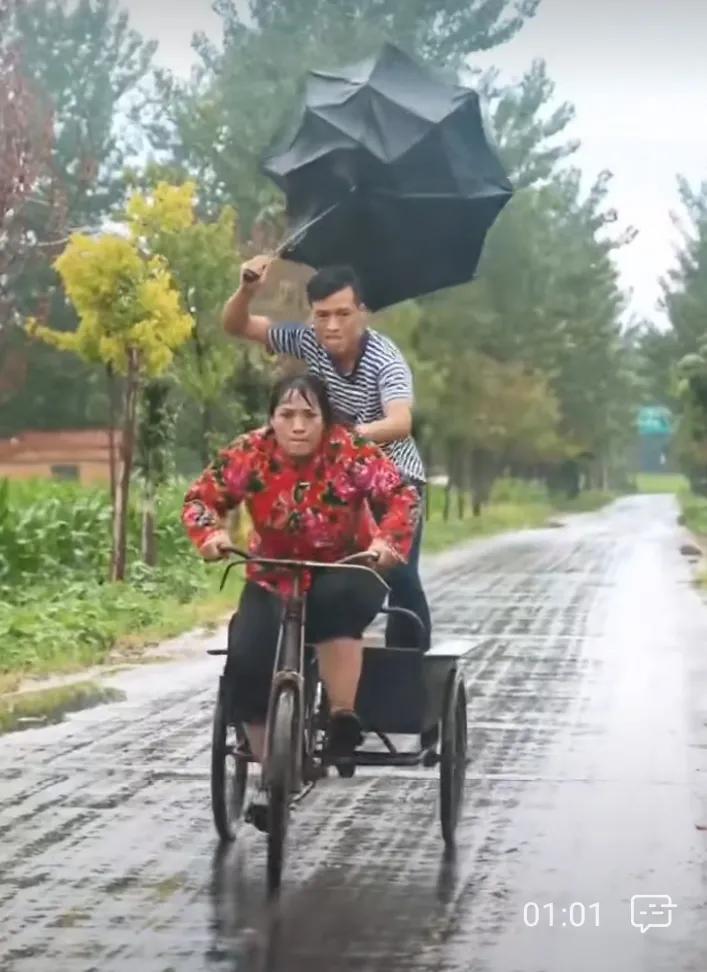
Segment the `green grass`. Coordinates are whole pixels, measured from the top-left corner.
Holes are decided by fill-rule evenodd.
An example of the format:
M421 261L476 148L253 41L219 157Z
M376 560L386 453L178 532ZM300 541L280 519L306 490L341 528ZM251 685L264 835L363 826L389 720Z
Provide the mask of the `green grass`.
M682 513L682 520L687 529L695 535L699 545L704 551L707 540L707 498L696 495L688 490L683 490L678 496ZM698 567L695 578L695 583L701 588L707 588L707 571L703 559Z
M589 490L573 500L561 499L551 500L544 488L536 484L505 480L500 480L494 488L490 503L483 509L481 517L473 517L468 504L463 519L458 518L456 503L452 504L449 520L444 523L443 514L444 495L441 489L434 487L431 492L430 503L430 517L426 524L423 539L423 550L428 553L437 553L450 546L477 538L488 537L502 533L544 527L555 513L589 512L601 508L614 498L613 494Z
M683 476L679 474L649 474L643 473L637 475L636 480L637 491L642 494L680 494L689 490L688 480Z
M598 510L605 506L616 498L618 494L599 490L588 490L583 492L577 497L573 499L566 499L558 498L553 501L553 509L558 512L574 513L591 512Z
M427 553L437 553L451 546L477 538L486 537L501 533L539 527L545 524L553 511L549 503L520 504L506 503L493 503L484 509L481 517L473 517L468 509L463 520L458 519L453 511L449 520L445 523L439 514L434 514L426 524L423 536L423 550Z
M701 537L707 537L707 498L703 497L697 496L691 492L684 492L679 494L679 498L685 525L690 531Z
M105 584L75 583L62 590L39 589L40 605L29 596L21 604L0 604L0 689L9 689L23 675L38 676L61 672L72 672L139 654L145 647L222 618L236 603L238 586L235 578L224 593L218 592L215 576L190 592L189 600L170 592L168 583L162 583L147 591L124 584ZM198 574L202 566L195 558L193 569Z
M138 658L144 648L202 625L208 625L225 617L236 603L243 572L232 577L225 592L218 592L221 568L200 562L185 535L178 517L184 485L176 484L162 494L160 516L160 565L153 570L142 565L138 558L139 518L133 510L130 528L130 568L126 582L117 585L106 582L110 519L106 493L72 484L39 483L0 488L0 693L14 690L23 678L79 671L93 666ZM424 550L429 554L477 537L543 526L554 512L595 509L611 497L591 492L572 502L553 506L542 486L503 479L496 484L491 500L480 518L474 518L468 505L463 520L457 517L456 497L447 523L443 520L444 491L434 487L431 492L431 516L425 531Z
M12 690L23 677L76 671L126 655L134 657L142 648L224 616L237 600L238 587L234 580L223 594L218 591L219 568L201 563L184 533L179 517L183 485L176 484L161 495L160 564L154 570L140 563L138 551L140 523L136 509L131 512L129 540L130 566L126 582L117 584L106 583L110 530L109 500L104 491L69 484L41 482L0 486L0 691Z

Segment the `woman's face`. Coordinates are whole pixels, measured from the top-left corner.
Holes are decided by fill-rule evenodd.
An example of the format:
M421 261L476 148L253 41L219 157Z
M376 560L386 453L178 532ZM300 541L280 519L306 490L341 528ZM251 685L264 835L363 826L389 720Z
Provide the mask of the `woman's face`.
M286 393L277 406L271 418L271 423L277 443L287 455L293 458L304 458L314 453L321 441L324 430L323 416L314 396L309 402L299 391L291 391Z

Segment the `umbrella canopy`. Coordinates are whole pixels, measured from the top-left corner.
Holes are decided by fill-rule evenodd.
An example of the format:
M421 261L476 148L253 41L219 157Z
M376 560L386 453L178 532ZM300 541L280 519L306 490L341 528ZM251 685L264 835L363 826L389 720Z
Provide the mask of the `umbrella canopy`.
M513 189L485 134L477 92L441 81L394 46L386 43L378 55L356 65L329 72L314 71L309 74L303 103L294 123L262 160L265 171L285 193L291 235L281 255L317 268L338 263L352 264L361 278L366 304L373 310L470 280L474 275L488 229L511 196Z

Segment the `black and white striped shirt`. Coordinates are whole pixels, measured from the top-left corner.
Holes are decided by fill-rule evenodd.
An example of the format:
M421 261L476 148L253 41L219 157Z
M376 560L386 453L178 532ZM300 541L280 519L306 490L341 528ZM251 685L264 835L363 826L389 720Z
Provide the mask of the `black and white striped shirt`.
M410 368L395 343L383 334L369 329L364 334L361 353L354 370L349 374L344 374L338 370L327 351L320 345L312 328L302 324L281 324L271 326L268 332L268 343L273 352L294 357L305 361L309 371L322 379L326 384L333 407L341 418L353 424L367 424L385 418L384 407L388 402L403 399L413 402L413 381ZM383 450L395 464L406 479L419 483L425 483L424 466L413 438L409 436L381 446Z

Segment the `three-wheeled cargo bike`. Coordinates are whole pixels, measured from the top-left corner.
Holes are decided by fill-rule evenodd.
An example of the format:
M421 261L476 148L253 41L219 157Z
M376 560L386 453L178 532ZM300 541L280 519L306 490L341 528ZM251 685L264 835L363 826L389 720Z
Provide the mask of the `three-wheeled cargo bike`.
M268 888L274 892L280 885L290 811L333 766L342 777L353 777L357 766L404 767L439 767L439 801L442 836L447 846L453 846L456 826L463 800L467 752L466 694L459 662L464 650L451 642L423 652L417 647L386 647L375 644L366 645L356 707L366 737L363 744L349 757L330 758L326 749L327 701L318 676L315 654L304 638L305 596L302 585L303 570L373 570L363 564L364 554L333 564L255 557L232 547L227 552L233 556L224 573L222 588L230 568L248 561L293 572L293 593L283 601L282 621L269 701L261 782L267 791L268 809L267 857ZM234 841L245 807L249 768L253 760L243 728L231 717L227 680L221 675L213 721L211 776L212 810L216 829L222 841ZM413 748L399 749L390 736L417 737ZM404 609L388 607L382 613L403 613L421 629L420 619ZM226 648L208 652L225 656Z

